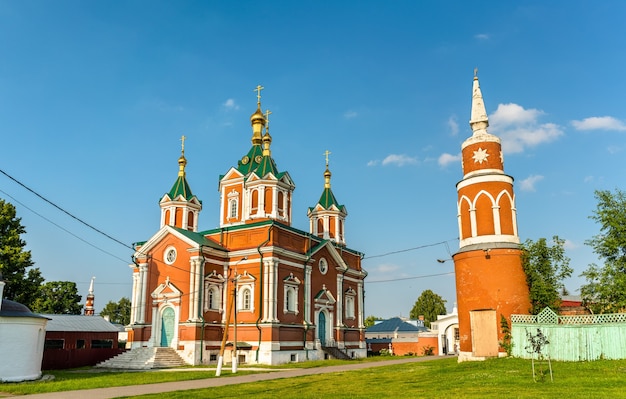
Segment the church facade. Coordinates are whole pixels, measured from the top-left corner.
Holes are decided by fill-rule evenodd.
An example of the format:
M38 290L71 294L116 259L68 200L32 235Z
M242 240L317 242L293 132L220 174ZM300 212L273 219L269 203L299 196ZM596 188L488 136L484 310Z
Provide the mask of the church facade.
M499 343L504 337L503 320L510 326L510 314L526 314L530 309L529 293L523 268L512 177L504 173L504 161L500 139L487 131L489 124L478 77L474 75L470 125L474 133L462 143L462 158L463 178L457 185L457 212L460 241L459 251L453 255L455 270L459 331L459 361L470 360L480 360L505 354Z
M135 244L134 263L130 265L133 272L131 323L128 328L130 347L172 347L190 364L215 363L222 351L226 361L254 364L279 364L288 362L321 359L331 356L366 357L363 308L365 271L361 267L362 253L346 247L345 232L346 208L337 201L331 189L327 154L322 195L317 203L308 209L309 232L292 227L292 199L295 185L288 172L279 170L271 152L272 139L269 132L269 112L261 112L261 86L257 90L257 110L251 115L252 137L250 150L219 178L219 227L202 231L197 224L203 203L191 192L185 173L184 138L178 176L171 189L160 200L160 229L147 241Z

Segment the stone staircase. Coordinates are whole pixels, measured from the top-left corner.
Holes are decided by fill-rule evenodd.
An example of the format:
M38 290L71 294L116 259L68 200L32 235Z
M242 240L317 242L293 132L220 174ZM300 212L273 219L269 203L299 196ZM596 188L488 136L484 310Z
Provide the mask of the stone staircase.
M186 365L185 361L181 358L173 348L157 347L147 348L147 346L130 350L98 364L94 367L101 368L118 369L143 370L178 367Z
M331 357L336 359L345 360L351 360L351 358L344 352L336 347L330 347L322 346L322 350Z

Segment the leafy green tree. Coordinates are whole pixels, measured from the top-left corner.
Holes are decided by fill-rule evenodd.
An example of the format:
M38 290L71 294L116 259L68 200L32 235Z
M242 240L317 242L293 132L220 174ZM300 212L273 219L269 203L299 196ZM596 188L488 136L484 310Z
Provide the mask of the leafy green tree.
M16 209L12 204L0 199L0 273L6 284L4 291L5 298L10 299L32 308L34 302L37 298L40 286L44 280L38 268L32 268L33 264L31 257L31 252L24 250L26 243L20 236L26 232L24 227L21 224L21 218L16 217Z
M423 315L424 317L424 323L426 327L430 328L430 323L436 320L438 315L445 315L446 313L445 301L442 297L430 290L424 290L416 301L410 313L410 319L417 319Z
M537 314L542 311L545 307L549 307L557 313L561 303L561 292L565 292L564 279L571 276L573 270L569 265L570 260L565 254L564 245L565 241L557 236L553 236L553 246L550 246L545 238L541 238L535 241L529 239L524 242L522 246L522 262L524 271L526 275L526 280L529 290L531 306L529 310L532 314Z
M382 318L375 316L371 315L367 317L366 317L364 321L364 325L366 329L367 328L373 326L377 320L382 320Z
M110 322L124 325L128 325L130 323L130 319L131 303L129 299L123 296L118 303L110 301L106 304L104 308L100 313L101 316L108 316L110 321Z
M34 302L32 310L37 313L52 314L63 314L78 315L82 313L81 297L78 293L76 283L67 281L54 281L47 282L40 287L40 293L38 297Z
M600 224L600 233L585 242L591 246L600 259L604 261L603 267L592 263L581 275L585 277L588 283L581 287L583 303L595 313L613 313L626 311L626 193L620 190L613 192L606 190L597 190L594 195L598 201L596 210L590 218Z

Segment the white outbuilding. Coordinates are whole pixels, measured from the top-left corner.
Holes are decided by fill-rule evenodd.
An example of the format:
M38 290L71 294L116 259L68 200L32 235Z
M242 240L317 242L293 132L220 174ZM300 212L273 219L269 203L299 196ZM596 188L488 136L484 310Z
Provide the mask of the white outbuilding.
M25 305L3 298L4 287L6 283L2 279L0 273L0 359L4 359L0 363L0 382L15 382L38 379L42 376L41 369L45 338L47 318L33 313Z

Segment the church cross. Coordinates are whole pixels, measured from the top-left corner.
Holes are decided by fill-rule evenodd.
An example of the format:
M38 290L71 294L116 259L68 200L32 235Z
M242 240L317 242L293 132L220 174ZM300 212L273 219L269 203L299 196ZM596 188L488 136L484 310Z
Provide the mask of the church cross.
M181 139L182 145L182 153L184 156L184 149L186 136L182 135Z
M261 90L265 89L264 88L263 86L259 85L252 91L256 91L257 93L257 103L260 104L261 94Z
M329 161L329 155L332 153L329 151L327 149L323 155L325 155L326 162L326 166L328 169Z

